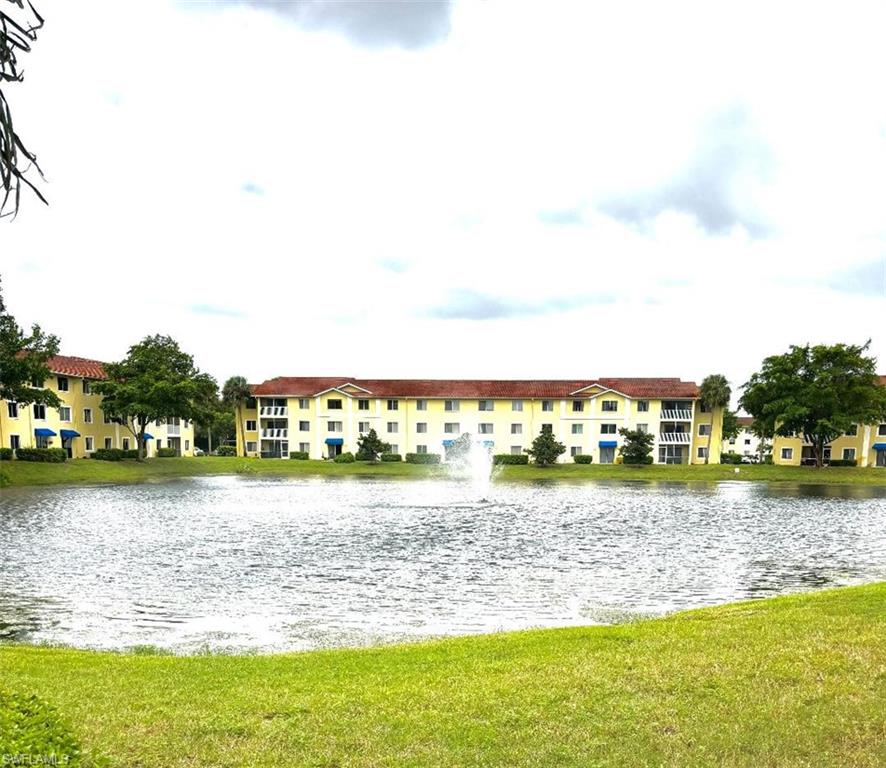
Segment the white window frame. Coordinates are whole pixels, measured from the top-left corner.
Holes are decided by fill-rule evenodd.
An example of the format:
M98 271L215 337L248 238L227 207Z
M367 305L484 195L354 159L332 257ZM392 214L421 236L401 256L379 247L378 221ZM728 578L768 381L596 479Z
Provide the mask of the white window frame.
M59 406L59 421L63 423L71 423L73 415L72 411L72 407L68 405L63 404ZM67 412L67 418L63 417L65 412Z
M793 460L793 448L789 447L782 447L781 452L781 460Z
M37 403L33 403L33 415L35 421L46 421L46 408L45 404ZM40 412L43 415L38 415L38 410L36 409L41 409Z
M387 434L399 434L399 422L387 422L386 427Z
M84 436L84 452L90 453L95 450L94 445L94 436Z
M460 411L460 400L444 400L444 412L451 412L455 413Z
M9 419L19 419L19 406L18 402L12 401L7 401L7 413Z
M113 441L114 443L113 437L105 436L104 441L104 449L109 450L113 449Z
M245 422L245 430L250 432L257 431L257 420L251 419L247 419Z
M93 424L93 408L83 408L83 420L85 424Z
M62 375L57 375L57 391L62 392L70 392L70 377ZM66 382L64 388L61 387L61 383L62 381Z
M571 435L583 435L583 423L573 423L571 426Z
M427 428L428 424L425 422L416 422L416 433L423 434L427 434Z
M522 428L522 423L511 423L511 435L523 435Z
M523 412L523 400L512 400L512 412Z
M494 434L494 423L478 423L478 434L485 435L489 435Z

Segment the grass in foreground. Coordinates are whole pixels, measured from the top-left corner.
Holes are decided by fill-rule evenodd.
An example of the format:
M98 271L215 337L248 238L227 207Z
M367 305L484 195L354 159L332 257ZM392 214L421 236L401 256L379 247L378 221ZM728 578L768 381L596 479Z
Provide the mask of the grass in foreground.
M87 749L105 755L118 766L586 766L590 765L755 766L882 766L886 758L886 583L680 613L665 619L616 626L511 633L384 648L285 655L184 657L129 655L22 646L0 646L0 686L42 696L58 707Z
M339 464L321 461L267 460L229 457L151 459L141 463L133 461L109 462L81 459L54 465L11 460L0 464L0 485L9 486L70 484L131 483L177 477L238 474L289 477L312 476L400 478L448 477L447 467L396 463L365 463ZM723 480L745 480L818 484L848 484L886 486L886 470L879 468L834 468L788 467L769 465L741 465L737 474L733 465L692 465L628 467L620 465L589 465L561 464L550 467L522 466L497 466L494 477L497 481L548 480L649 480L671 482L709 482Z

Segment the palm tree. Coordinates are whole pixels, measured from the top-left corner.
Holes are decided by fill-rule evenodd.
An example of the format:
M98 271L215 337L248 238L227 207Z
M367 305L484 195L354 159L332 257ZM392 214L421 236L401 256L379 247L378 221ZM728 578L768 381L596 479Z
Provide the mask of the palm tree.
M700 386L700 396L703 403L711 413L710 422L710 431L708 437L708 446L705 456L705 464L709 463L710 452L714 437L713 431L714 415L717 409L723 409L727 407L731 398L731 389L727 379L721 374L713 374L705 377Z
M241 376L232 376L225 383L222 390L222 401L228 408L234 408L236 414L235 425L236 445L237 455L241 456L241 446L245 447L242 418L242 411L243 403L252 396L251 389L245 377Z

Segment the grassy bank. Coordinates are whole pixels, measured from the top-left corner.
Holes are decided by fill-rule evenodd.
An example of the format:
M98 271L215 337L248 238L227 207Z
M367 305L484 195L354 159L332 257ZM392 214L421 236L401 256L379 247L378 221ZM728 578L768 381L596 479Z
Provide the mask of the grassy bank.
M589 765L756 766L878 766L886 764L886 583L686 612L664 619L616 626L511 633L384 648L267 656L145 656L20 646L0 646L0 683L11 691L38 694L53 703L87 749L109 756L111 765L168 766L585 766Z
M424 478L447 475L447 468L400 463L354 464L336 464L332 462L247 459L228 457L150 459L140 464L134 461L108 462L82 459L55 464L8 461L0 464L0 483L6 486L68 484L133 483L165 478L221 474L238 474L289 477L312 476ZM732 465L678 466L653 465L635 468L618 465L587 465L563 464L544 468L532 466L506 466L496 468L495 479L499 481L540 480L649 480L679 482L703 482L733 480L826 484L854 484L886 486L886 470L875 468L838 468L784 467L769 465L741 465L737 474Z

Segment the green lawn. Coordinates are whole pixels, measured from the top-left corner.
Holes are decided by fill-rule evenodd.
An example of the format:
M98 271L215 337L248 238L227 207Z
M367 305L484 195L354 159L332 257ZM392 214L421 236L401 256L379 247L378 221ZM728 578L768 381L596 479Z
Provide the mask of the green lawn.
M14 693L38 695L56 706L85 749L108 758L112 766L560 766L883 766L886 759L886 583L680 613L665 619L614 626L499 634L393 647L265 656L194 656L130 655L0 644L0 686Z
M332 462L247 459L228 457L152 459L140 464L134 461L108 462L81 459L58 464L7 461L0 464L0 485L25 485L129 483L173 477L218 474L250 474L287 477L294 476L352 476L425 478L448 475L445 467L388 463L368 464L364 463L336 464ZM732 465L648 466L635 468L618 465L587 465L563 464L551 467L519 466L496 467L495 479L501 481L540 480L649 480L683 482L705 482L721 480L756 480L760 481L828 484L854 484L886 486L886 470L879 468L824 468L741 465L737 474Z

